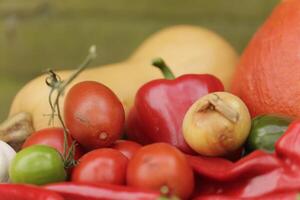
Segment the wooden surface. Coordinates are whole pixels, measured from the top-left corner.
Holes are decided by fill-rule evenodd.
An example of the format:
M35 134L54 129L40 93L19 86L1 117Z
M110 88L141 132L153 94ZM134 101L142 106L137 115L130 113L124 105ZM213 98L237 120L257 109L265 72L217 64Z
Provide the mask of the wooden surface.
M269 14L279 0L126 0L83 0L22 0L0 0L0 121L5 118L13 97L20 87L34 77L40 74L46 68L54 68L59 69L72 68L82 61L91 43L97 45L99 55L94 65L116 62L125 58L150 34L164 27L176 24L191 24L204 26L214 30L227 39L240 53L255 31Z

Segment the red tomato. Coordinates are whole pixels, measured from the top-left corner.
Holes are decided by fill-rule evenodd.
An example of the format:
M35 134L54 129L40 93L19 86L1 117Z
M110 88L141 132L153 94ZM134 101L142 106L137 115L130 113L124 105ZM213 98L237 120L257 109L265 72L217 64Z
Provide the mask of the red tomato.
M135 142L126 140L118 140L113 144L112 148L119 150L122 153L129 159L131 159L136 152L143 146Z
M73 86L68 93L65 100L64 109L64 117L66 125L75 139L83 146L87 149L90 150L98 148L105 147L112 145L114 141L120 138L124 126L125 114L123 106L115 94L107 87L99 83L91 81L84 81Z
M148 145L141 148L133 157L129 162L127 170L127 185L149 189L160 190L163 186L167 186L172 194L176 195L183 199L187 199L192 194L194 186L194 177L193 172L191 167L188 163L183 153L174 147L168 144L164 143L157 143Z
M100 149L94 150L86 154L79 160L79 164L75 167L72 174L71 181L78 182L104 183L115 184L124 184L126 179L126 171L128 160L120 151L114 149L108 148L104 148Z
M64 132L62 128L47 128L38 131L29 136L26 140L22 147L23 148L38 144L42 145L46 145L52 147L56 149L63 155L64 149ZM75 154L74 159L76 160L80 158L82 154L82 152L79 146L77 145L76 144L75 150ZM68 141L69 147L72 143L73 141L74 140L70 137L69 136Z

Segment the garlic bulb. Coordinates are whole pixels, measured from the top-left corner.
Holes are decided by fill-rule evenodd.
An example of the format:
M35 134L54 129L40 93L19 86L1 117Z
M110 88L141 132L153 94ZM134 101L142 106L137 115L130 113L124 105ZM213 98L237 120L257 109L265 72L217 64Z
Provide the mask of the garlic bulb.
M9 176L8 169L9 171L9 166L12 160L16 154L16 153L13 148L6 143L2 141L0 141L0 183L5 183L9 182Z

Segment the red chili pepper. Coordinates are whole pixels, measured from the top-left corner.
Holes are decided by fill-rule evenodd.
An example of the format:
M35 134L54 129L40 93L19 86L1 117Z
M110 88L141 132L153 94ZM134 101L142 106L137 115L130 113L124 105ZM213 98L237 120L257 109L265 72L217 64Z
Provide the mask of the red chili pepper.
M186 156L200 179L198 191L198 195L224 195L233 198L262 198L263 195L269 195L276 194L279 192L285 192L300 191L300 120L291 124L283 136L276 142L274 155L258 151L253 152L236 163L232 163L223 159L198 157L194 156Z
M296 163L300 166L300 120L297 120L292 123L288 128L288 129L283 136L279 139L275 145L276 152L278 156L284 160L288 159L289 160Z
M60 196L60 195L52 191L47 190L39 187L26 185L12 184L0 184L0 199L3 200L64 200L64 198Z
M125 186L118 185L100 184L77 183L73 182L66 182L64 183L58 183L45 186L43 187L49 190L56 192L60 194L67 200L156 200L160 197L160 193L152 191L139 189L134 188Z
M292 191L290 192L278 193L274 193L266 195L260 197L250 198L236 198L231 196L217 195L202 196L192 199L195 200L298 200L300 196L298 191Z
M216 158L196 156L187 155L188 160L193 168L195 172L202 176L208 177L214 180L223 181L230 181L234 179L244 178L248 177L252 177L267 173L273 170L278 168L282 166L282 161L270 154L260 151L254 151L254 152L234 163L228 160L221 158Z
M192 104L201 97L209 93L219 91L223 91L224 87L220 81L215 77L211 75L205 74L198 75L192 74L183 75L175 79L174 76L162 59L158 59L153 62L153 65L159 68L163 73L166 79L160 79L149 82L142 86L138 91L135 99L135 103L133 108L129 114L127 126L127 133L129 138L143 144L147 144L157 142L164 142L169 143L177 147L187 153L195 153L186 143L183 136L181 127L185 113Z

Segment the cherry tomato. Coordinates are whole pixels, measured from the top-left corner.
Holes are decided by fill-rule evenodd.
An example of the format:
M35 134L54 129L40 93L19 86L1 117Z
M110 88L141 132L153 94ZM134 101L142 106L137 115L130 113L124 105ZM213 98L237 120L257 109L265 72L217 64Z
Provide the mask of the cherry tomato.
M30 146L38 144L42 145L46 145L54 148L58 151L63 155L64 151L64 132L62 128L47 128L38 131L29 136L26 140L22 147L23 149ZM75 154L74 159L76 160L80 158L82 154L82 152L79 146L77 145L76 144L75 150ZM69 147L72 144L73 140L70 136L68 139L68 143ZM68 151L70 149L67 149L67 153Z
M125 114L123 106L115 94L107 87L99 83L91 81L84 81L73 86L68 93L65 100L64 109L64 117L66 125L73 137L75 139L83 146L87 149L90 150L103 147L107 147L113 144L113 142L120 138L124 126Z
M113 144L112 148L119 150L124 155L129 159L131 159L136 152L143 146L135 142L127 140L118 140Z
M9 172L10 178L13 183L20 183L41 185L51 183L65 181L67 177L66 172L64 168L64 164L60 153L55 149L51 147L42 145L34 145L24 149L17 153L10 166Z
M86 154L79 160L79 164L74 168L72 175L71 180L75 182L82 182L101 183L120 184L124 184L126 179L126 171L128 160L120 151L114 149L108 148L103 148L101 149L94 150Z
M127 170L127 185L148 189L160 190L163 186L167 186L171 193L183 199L187 199L192 194L194 186L194 177L192 169L188 163L184 155L179 150L172 146L168 144L164 143L157 143L148 145L141 148L133 157L129 162Z

